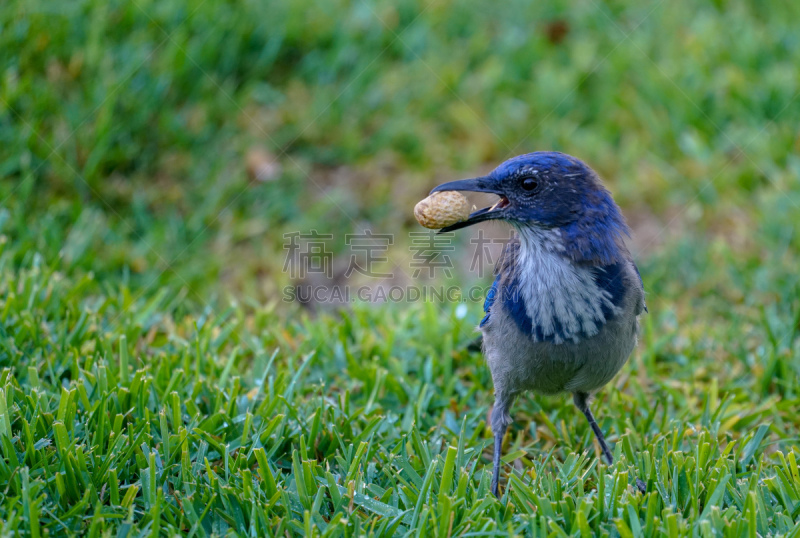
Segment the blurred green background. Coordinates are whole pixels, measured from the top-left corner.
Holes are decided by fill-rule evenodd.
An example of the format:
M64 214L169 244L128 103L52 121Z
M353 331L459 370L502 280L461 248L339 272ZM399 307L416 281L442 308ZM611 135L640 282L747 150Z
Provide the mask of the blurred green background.
M697 230L702 235L747 243L762 233L761 203L769 212L794 209L783 196L797 190L798 160L798 8L788 1L763 8L755 3L563 3L337 2L220 2L208 0L190 6L177 2L9 2L2 8L2 89L0 171L7 215L6 235L53 260L62 253L82 269L109 276L129 271L132 281L189 287L196 302L231 292L267 300L275 295L275 262L282 262L283 233L320 226L337 235L361 231L365 222L381 233L415 227L410 208L436 183L485 171L512 155L538 150L558 150L579 156L599 171L630 219L642 250ZM270 151L283 167L278 180L263 184L246 177L246 151L255 147Z
M120 524L222 533L254 528L261 533L387 528L390 510L367 503L371 498L400 511L415 508L413 521L397 519L401 530L428 523L437 534L452 511L457 532L467 510L508 532L527 528L522 490L554 495L542 478L591 444L591 434L565 398L520 401L511 450L521 485L510 509L478 495L482 472L475 475L475 490L445 510L447 487L427 513L381 470L405 439L427 439L433 455L417 446L406 457L420 479L445 445L466 437L474 450L489 438L484 421L493 397L481 355L463 351L482 312L477 303L457 315L452 304L396 304L316 314L282 302L285 233L315 229L335 235L336 255L343 255L342 237L365 229L399 235L388 257L408 273L408 231L420 231L411 209L436 183L486 172L507 157L536 150L558 150L580 157L600 173L633 227L632 247L647 287L650 312L637 355L597 405L614 442L634 438L635 452L667 457L677 493L670 497L649 480L657 523L634 495L620 489L615 512L595 505L602 471L586 462L580 484L570 477L568 495L587 511L593 534L636 532L635 513L651 532L697 533L707 523L720 532L788 533L798 515L800 480L788 466L786 485L778 485L776 450L793 454L798 440L800 295L800 68L800 3L735 0L650 2L333 1L7 0L0 6L0 311L3 323L0 363L10 423L2 473L26 508L14 513L13 494L3 506L6 531L36 520L56 533L86 531L106 508L102 530ZM256 475L256 448L264 447L284 500L255 502L240 478L225 477L244 516L234 522L205 457L228 470L230 439ZM164 495L146 482L155 462L144 448L113 461L120 477L108 478L108 448L96 441L103 414L153 451L189 438L186 464L158 472ZM328 484L323 508L297 484L298 466L321 429L330 437L316 452L317 464L348 477L363 497L335 527L338 491ZM685 457L703 442L682 436L693 430L723 463L698 476L690 496L679 485ZM86 453L87 502L54 484L67 453ZM543 528L582 533L580 510L557 506L555 515L540 507L530 519ZM748 519L749 493L715 492L727 464L734 482L756 476L751 490L765 520ZM197 514L180 516L175 490L197 503ZM119 481L120 495L135 491L127 506L101 493ZM362 474L351 450L369 438ZM248 173L248 162L272 166L269 179ZM45 445L29 448L24 425L29 423ZM69 447L57 440L53 421L67 425ZM248 409L241 399L255 386L259 408ZM280 425L248 436L279 412ZM184 489L188 472L202 476L191 493ZM308 481L328 480L312 461ZM135 374L150 382L146 389L129 385ZM607 480L627 474L624 459ZM18 473L8 450L21 455ZM397 418L374 426L372 417ZM670 434L670 448L655 449ZM39 403L22 398L33 389ZM212 515L198 518L209 501ZM456 263L454 280L466 278Z

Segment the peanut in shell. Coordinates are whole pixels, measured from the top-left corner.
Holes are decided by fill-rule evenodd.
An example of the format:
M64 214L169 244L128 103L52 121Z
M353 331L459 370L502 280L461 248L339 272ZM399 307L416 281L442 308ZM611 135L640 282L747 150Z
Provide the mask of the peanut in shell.
M414 209L414 213L417 220L422 226L431 229L440 229L467 220L469 216L469 205L467 200L463 195L456 191L440 191L433 194L417 203Z

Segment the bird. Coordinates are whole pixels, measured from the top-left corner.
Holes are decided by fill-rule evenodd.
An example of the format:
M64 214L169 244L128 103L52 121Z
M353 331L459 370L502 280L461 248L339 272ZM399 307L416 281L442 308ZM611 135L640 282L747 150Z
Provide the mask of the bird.
M540 151L509 158L486 176L448 182L437 186L430 192L449 191L490 193L500 197L494 205L472 212L466 220L441 228L438 233L450 232L493 219L507 223L514 230L495 266L493 284L486 294L483 318L478 326L482 334L482 350L492 376L495 400L490 419L494 439L492 493L498 498L503 439L512 421L509 411L519 395L529 391L541 394L571 393L576 407L585 415L609 466L614 458L589 406L592 397L620 371L637 344L640 317L647 309L643 280L624 241L631 235L624 216L596 172L578 158L559 152Z

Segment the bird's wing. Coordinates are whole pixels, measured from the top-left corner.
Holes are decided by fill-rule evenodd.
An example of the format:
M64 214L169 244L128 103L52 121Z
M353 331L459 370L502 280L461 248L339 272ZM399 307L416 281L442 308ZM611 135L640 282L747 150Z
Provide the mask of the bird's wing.
M480 327L483 327L488 321L490 317L490 311L496 297L498 287L499 277L497 277L493 283L486 296L484 303L484 309L485 315L480 323Z
M631 261L631 265L632 264L637 276L638 276L641 287L641 307L637 313L637 316L643 312L649 312L646 304L644 287L642 278L638 268L635 262Z

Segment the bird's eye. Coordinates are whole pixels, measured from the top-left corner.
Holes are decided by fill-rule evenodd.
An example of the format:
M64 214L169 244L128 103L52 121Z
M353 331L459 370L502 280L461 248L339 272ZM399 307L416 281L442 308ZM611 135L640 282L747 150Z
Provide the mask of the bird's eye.
M528 191L532 191L536 189L538 185L537 181L535 179L531 178L526 178L522 181L521 185L524 190Z

